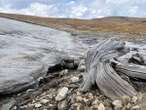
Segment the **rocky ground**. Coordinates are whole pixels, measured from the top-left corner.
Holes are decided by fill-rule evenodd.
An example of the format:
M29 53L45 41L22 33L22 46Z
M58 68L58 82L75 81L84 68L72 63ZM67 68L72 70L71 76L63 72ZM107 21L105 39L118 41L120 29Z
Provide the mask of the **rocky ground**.
M85 67L84 60L81 60L78 69L76 70L65 69L57 72L51 73L44 79L40 79L39 88L35 89L30 89L26 91L13 96L7 103L2 105L2 110L10 110L8 109L15 110L141 110L141 105L142 94L139 94L139 96L135 96L131 98L127 96L123 96L123 97L113 101L101 94L95 86L90 92L84 93L80 92L80 85L82 82L83 78L82 77L82 73L83 75L85 71Z

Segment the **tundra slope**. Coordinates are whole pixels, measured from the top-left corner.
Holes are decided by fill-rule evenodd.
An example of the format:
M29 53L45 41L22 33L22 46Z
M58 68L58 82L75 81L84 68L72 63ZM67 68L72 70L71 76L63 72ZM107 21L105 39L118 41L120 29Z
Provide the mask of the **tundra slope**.
M45 26L55 28L66 31L74 33L79 33L77 34L84 33L88 33L93 34L91 33L106 32L124 33L132 34L136 34L136 37L134 37L139 39L141 36L146 34L146 20L145 18L127 17L123 17L117 16L119 17L113 17L115 16L101 18L93 19L76 19L60 18L42 17L34 16L22 15L16 14L12 14L0 13L0 17L3 17L13 19L20 21L28 22L31 23ZM131 36L127 36L128 39Z

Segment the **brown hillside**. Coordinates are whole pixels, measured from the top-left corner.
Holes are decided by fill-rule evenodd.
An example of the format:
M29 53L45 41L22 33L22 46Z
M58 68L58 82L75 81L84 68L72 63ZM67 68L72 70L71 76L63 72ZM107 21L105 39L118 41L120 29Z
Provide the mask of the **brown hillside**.
M139 18L121 17L108 17L97 19L86 20L80 19L75 19L57 18L40 17L32 16L23 15L13 14L8 14L0 13L0 17L4 17L14 19L31 23L39 24L40 25L47 26L60 29L63 30L70 31L75 32L73 31L90 32L118 32L122 33L139 34L146 34L146 19L144 18Z

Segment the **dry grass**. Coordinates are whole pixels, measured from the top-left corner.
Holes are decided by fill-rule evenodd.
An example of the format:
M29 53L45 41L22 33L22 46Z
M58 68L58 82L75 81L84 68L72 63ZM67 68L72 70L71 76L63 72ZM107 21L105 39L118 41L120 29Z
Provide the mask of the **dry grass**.
M34 16L30 16L14 14L8 14L0 13L0 17L4 17L18 20L27 22L51 27L68 31L72 31L91 32L118 32L122 33L139 34L146 34L146 19L144 18L137 18L119 17L107 17L99 19L84 20L82 19L74 19L56 18L38 17Z

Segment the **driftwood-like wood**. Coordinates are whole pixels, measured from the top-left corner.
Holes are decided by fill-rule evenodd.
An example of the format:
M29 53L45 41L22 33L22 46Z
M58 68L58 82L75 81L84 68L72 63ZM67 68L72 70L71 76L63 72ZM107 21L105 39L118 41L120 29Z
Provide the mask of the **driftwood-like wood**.
M133 52L131 52L129 48L125 46L125 43L121 41L119 41L115 39L110 39L102 41L94 47L88 51L86 61L86 72L83 76L83 80L84 79L82 86L81 84L81 90L84 91L88 91L91 87L93 85L97 84L98 87L100 91L108 97L112 99L116 99L118 97L125 96L123 95L133 96L137 94L137 92L133 86L127 81L122 78L121 74L122 74L128 77L136 78L144 80L146 79L146 69L145 62L146 62L142 55L138 54L137 51Z
M127 64L128 65L124 64L126 65L121 64L117 64L116 69L118 71L122 73L127 75L127 76L135 78L146 79L146 67L144 66L142 66L134 64L129 65Z
M146 67L145 63L146 59L145 60L144 54L141 54L137 52L129 52L129 53L117 59L120 59L119 62L117 60L116 68L115 68L117 72L120 72L128 76L133 78L146 79Z

